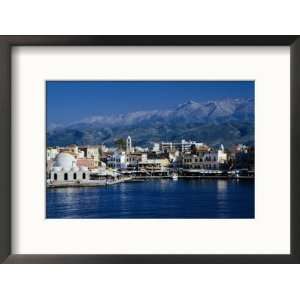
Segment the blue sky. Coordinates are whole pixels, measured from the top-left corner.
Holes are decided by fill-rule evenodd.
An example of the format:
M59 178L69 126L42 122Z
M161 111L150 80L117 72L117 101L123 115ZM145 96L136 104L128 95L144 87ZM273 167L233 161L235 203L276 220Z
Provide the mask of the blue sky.
M46 81L47 110L47 123L67 124L90 116L126 113L134 111L161 109L159 110L175 108L178 105L190 100L198 101L219 100L227 98L250 98L254 99L254 81Z

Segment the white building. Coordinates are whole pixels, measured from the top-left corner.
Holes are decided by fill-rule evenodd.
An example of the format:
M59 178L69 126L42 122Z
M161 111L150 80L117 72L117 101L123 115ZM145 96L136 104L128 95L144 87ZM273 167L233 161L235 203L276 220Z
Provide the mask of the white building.
M50 171L50 181L55 183L74 182L82 181L86 181L90 179L90 174L89 170L85 167L83 167L83 166L79 168L76 164L76 160L74 156L68 153L60 152L55 158L53 166Z
M59 152L58 148L47 148L47 160L51 160L55 159L55 158Z
M181 142L181 150L182 152L191 151L192 146L199 147L203 147L204 145L204 143L200 143L195 141L187 141L183 139Z
M216 151L213 151L205 153L203 157L204 167L206 169L220 169L221 165L225 163L227 160L227 155L224 151L224 146L221 144L220 148Z
M84 147L81 147L78 149L84 153L84 156L82 156L89 159L93 159L98 165L100 161L99 148L96 146L88 146Z
M114 169L127 169L128 161L127 163L126 153L124 152L116 152L109 158L108 158L107 162L107 166Z
M160 149L162 152L167 151L178 150L182 152L186 152L191 151L192 146L200 147L205 145L203 144L205 143L199 143L195 141L190 141L192 140L187 141L183 139L182 138L181 142L161 142L160 145Z
M160 145L160 149L162 152L167 151L167 152L172 151L175 146L176 145L171 142L161 142Z
M155 152L159 152L160 150L160 144L158 143L153 143L153 146L152 151Z
M227 161L227 155L224 151L224 148L222 144L219 149L216 151L210 151L203 153L194 154L188 153L184 154L182 158L182 167L186 169L198 169L215 170L219 170L221 169L223 164Z

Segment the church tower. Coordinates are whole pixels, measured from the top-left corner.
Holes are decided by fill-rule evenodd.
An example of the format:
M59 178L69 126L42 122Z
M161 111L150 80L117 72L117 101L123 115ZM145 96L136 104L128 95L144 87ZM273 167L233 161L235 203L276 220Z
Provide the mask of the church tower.
M128 136L126 142L126 153L128 154L132 152L132 143L131 138L132 137Z

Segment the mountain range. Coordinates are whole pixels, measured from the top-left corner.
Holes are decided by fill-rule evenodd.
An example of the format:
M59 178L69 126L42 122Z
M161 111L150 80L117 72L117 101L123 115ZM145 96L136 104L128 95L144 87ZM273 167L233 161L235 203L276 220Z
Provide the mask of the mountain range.
M124 114L92 116L72 123L67 125L48 124L47 133L47 142L48 146L65 146L71 144L105 144L111 146L119 138L125 138L130 135L135 145L146 146L152 142L165 141L180 141L181 139L201 141L212 145L216 145L222 143L228 146L238 143L244 143L250 145L254 144L254 99L226 99L214 101L200 102L191 100L179 105L173 109L166 110L137 111Z

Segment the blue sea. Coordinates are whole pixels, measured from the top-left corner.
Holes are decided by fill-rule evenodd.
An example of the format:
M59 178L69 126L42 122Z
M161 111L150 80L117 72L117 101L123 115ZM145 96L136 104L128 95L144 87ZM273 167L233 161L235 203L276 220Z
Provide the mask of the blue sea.
M113 218L117 219L135 218L203 218L207 219L242 218L254 218L254 180L218 179L179 179L177 182L169 179L156 179L138 182L127 182L119 184L101 187L79 187L69 188L47 189L47 209L46 214L47 218Z

